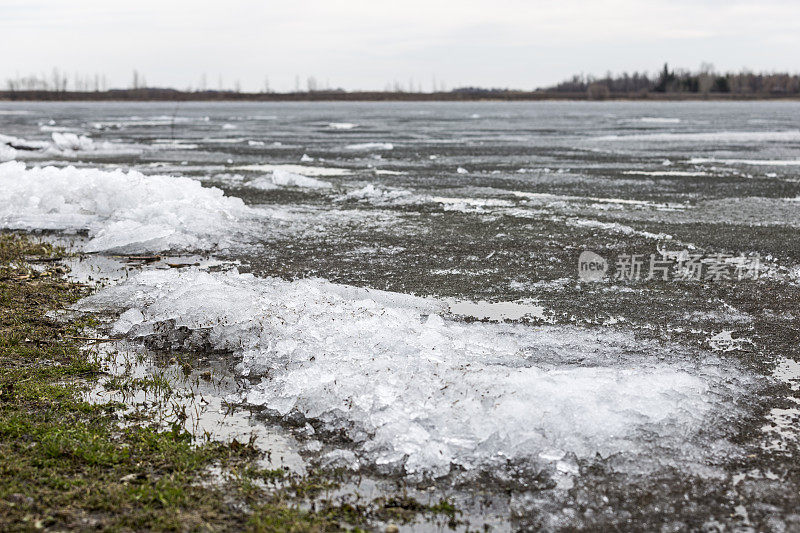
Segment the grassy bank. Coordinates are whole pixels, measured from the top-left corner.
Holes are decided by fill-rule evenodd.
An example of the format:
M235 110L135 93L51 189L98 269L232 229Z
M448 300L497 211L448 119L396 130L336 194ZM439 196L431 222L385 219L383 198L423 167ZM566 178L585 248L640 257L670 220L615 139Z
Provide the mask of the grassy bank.
M177 421L170 426L148 419L148 414L123 403L91 403L85 400L88 391L98 387L123 388L132 392L157 388L168 396L170 385L156 380L110 375L102 352L86 346L87 330L98 323L94 316L66 314L56 320L51 312L65 308L87 294L88 288L65 280L63 268L54 259L64 252L16 234L0 234L0 458L0 531L83 529L213 531L239 530L266 531L327 531L378 527L410 521L422 515L437 515L452 523L457 513L446 501L430 507L403 496L377 499L359 504L334 502L320 496L340 486L341 478L334 472L317 472L301 477L279 470L266 470L255 465L264 451L238 441L218 442L194 437Z

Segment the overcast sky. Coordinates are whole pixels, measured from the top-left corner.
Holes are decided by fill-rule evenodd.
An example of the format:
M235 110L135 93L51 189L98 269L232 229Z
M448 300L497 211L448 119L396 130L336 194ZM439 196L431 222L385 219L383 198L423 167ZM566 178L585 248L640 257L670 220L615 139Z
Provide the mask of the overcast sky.
M528 89L548 85L580 72L597 74L637 70L656 71L665 60L674 66L696 69L703 62L713 63L718 70L738 69L800 71L800 0L451 0L281 0L128 0L0 0L0 81L10 76L51 71L54 66L72 73L105 73L110 87L130 86L133 68L141 71L150 86L198 87L204 74L209 88L232 87L237 79L244 90L261 90L266 75L273 90L293 90L298 76L304 89L310 75L323 84L348 89L383 89L394 80L430 91L434 78L448 88L470 85Z

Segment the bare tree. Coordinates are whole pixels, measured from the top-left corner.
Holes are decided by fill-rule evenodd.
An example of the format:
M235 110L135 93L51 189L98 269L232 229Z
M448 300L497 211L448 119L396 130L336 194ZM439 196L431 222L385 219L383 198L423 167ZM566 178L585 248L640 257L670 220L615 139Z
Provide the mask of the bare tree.
M307 91L310 92L314 92L318 90L318 83L315 77L310 75L307 79Z

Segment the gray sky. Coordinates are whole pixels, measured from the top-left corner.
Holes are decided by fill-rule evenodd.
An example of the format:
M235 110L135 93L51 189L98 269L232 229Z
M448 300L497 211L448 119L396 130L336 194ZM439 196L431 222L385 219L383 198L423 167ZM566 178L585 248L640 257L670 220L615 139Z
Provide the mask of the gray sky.
M220 76L226 88L238 80L244 90L261 90L267 75L273 90L292 90L299 75L303 89L310 75L323 84L348 89L383 89L394 80L430 91L434 77L449 88L471 85L528 89L548 85L581 72L598 74L637 70L656 71L665 60L674 66L696 69L705 60L720 70L737 69L800 71L800 0L725 1L721 0L396 0L392 1L312 0L191 0L0 0L0 78L51 71L54 66L72 73L106 73L110 87L130 86L133 68L141 71L150 86L198 87L205 72L208 88L218 88Z

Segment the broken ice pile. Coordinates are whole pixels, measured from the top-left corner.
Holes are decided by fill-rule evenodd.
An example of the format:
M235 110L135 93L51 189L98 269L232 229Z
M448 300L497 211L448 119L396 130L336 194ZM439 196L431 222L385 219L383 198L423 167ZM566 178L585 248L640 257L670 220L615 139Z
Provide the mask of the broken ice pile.
M739 451L725 439L726 420L740 415L734 400L755 385L753 379L711 354L639 339L624 330L514 324L467 323L445 315L445 307L435 300L337 285L318 279L287 281L228 272L149 271L82 301L83 308L124 312L115 332L170 348L224 350L239 356L238 372L257 381L239 399L251 405L263 406L276 416L304 420L316 427L318 436L330 431L348 436L361 464L369 464L383 471L438 478L454 470L493 471L511 463L521 463L576 473L579 462L616 456L632 459L625 464L644 470L662 465L690 466L699 474L715 475L712 467Z
M226 247L238 224L251 215L251 210L238 198L224 196L220 189L203 187L198 181L182 177L147 175L134 171L127 172L90 169L43 167L27 168L24 163L12 161L0 165L0 227L8 229L78 231L87 231L92 239L84 246L87 252L110 251L125 253L150 252L164 250L206 250Z

